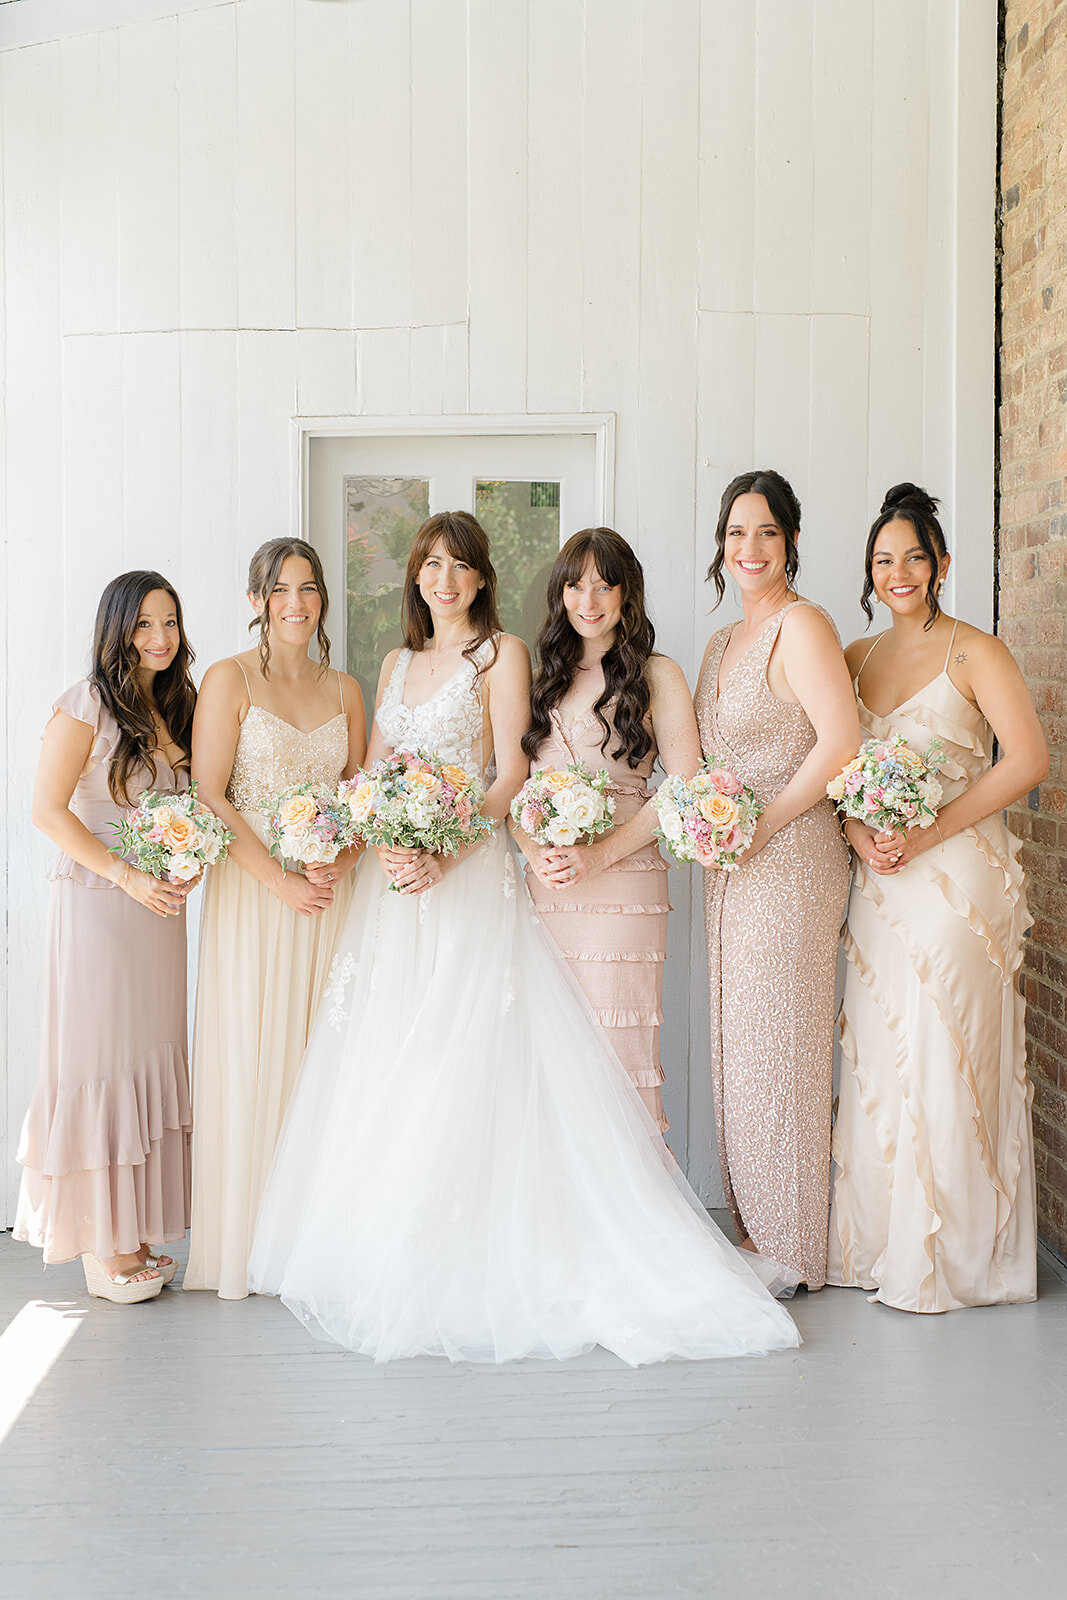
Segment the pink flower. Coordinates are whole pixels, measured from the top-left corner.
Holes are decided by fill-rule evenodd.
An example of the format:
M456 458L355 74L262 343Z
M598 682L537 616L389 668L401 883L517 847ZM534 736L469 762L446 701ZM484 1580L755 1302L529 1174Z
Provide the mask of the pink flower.
M873 790L867 793L864 797L864 806L867 811L872 813L880 809L880 799Z
M520 821L522 829L529 834L533 834L544 821L544 811L533 802L528 802L522 809Z
M858 770L848 775L845 779L844 784L845 792L852 796L856 795L862 787L863 780L862 775Z
M455 814L461 824L466 827L469 823L473 814L473 807L470 797L464 793L458 796L455 802Z
M727 769L717 768L710 772L709 776L712 783L719 793L727 797L733 797L741 792L743 785L736 775Z
M735 826L727 837L721 841L721 849L725 855L729 855L741 850L744 843L744 836L742 831L739 827Z
M163 837L163 830L162 826L157 824L147 835L148 842L156 843L162 841Z

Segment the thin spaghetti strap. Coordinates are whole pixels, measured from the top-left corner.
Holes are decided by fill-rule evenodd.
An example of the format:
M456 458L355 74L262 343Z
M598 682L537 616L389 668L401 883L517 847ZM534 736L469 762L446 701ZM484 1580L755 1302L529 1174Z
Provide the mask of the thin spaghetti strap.
M343 695L343 691L340 672L335 669L339 694L340 709L340 713L344 715L345 709Z
M876 637L870 645L854 677L853 681L858 684L859 679L866 664L877 645L884 636L884 634Z
M254 705L254 701L249 681L243 665L237 657L233 658L240 669L246 685L246 689L248 693L250 703L250 707Z
M959 619L955 619L954 621L946 655L942 670L943 673L947 672L955 638Z

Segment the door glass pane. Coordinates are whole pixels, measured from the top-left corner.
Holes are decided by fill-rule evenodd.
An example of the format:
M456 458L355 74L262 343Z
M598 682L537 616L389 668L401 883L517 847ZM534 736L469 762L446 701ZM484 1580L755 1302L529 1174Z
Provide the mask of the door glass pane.
M346 669L361 685L369 718L373 710L380 664L385 653L401 644L400 606L405 568L415 532L429 514L429 480L423 478L350 476L344 478L346 521L346 578L347 600Z
M544 616L547 578L560 546L560 481L478 479L475 485L475 514L488 535L493 562L497 574L499 609L504 630L522 637L532 650Z

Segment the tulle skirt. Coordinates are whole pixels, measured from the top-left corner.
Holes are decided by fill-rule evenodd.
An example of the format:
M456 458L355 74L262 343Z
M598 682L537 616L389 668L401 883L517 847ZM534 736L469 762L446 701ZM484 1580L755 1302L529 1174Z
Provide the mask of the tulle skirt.
M567 1358L601 1345L633 1365L666 1359L753 1355L800 1344L796 1327L714 1225L682 1177L587 1003L535 915L504 840L491 841L421 898L393 893L373 856L362 866L259 1213L249 1270L250 1288L279 1295L311 1331L381 1361L424 1353L492 1363L528 1356Z

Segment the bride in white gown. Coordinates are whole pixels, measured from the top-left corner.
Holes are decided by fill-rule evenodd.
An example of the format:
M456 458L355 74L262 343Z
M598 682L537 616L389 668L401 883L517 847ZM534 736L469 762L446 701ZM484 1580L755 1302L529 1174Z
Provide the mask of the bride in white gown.
M500 634L487 544L480 526L464 512L433 517L417 534L405 586L406 647L384 662L368 761L394 749L423 747L479 772L496 759L484 811L499 823L495 837L457 862L404 851L363 862L259 1215L249 1270L250 1288L277 1295L314 1332L381 1361L422 1354L496 1363L527 1356L567 1358L601 1345L633 1365L666 1359L753 1355L800 1344L794 1324L710 1220L687 1184L533 909L506 840L502 819L528 768L519 746L528 715L529 663L522 642Z

